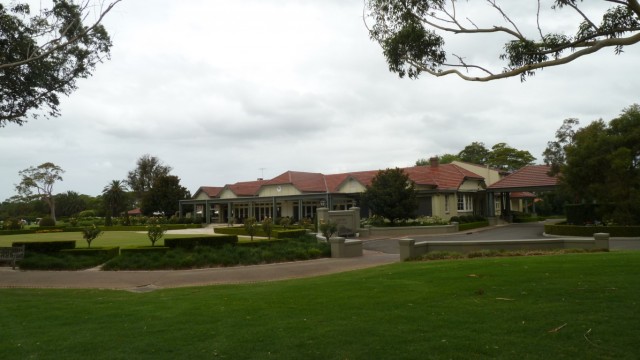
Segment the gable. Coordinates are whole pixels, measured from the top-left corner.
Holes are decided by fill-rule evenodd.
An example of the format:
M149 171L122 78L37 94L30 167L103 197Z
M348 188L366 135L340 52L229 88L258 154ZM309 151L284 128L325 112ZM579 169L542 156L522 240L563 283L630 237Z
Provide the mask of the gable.
M337 193L361 193L365 191L366 187L358 181L352 177L348 177L337 189Z
M302 194L296 187L290 184L283 184L279 185L264 185L260 190L258 196L262 197L285 196L298 195Z

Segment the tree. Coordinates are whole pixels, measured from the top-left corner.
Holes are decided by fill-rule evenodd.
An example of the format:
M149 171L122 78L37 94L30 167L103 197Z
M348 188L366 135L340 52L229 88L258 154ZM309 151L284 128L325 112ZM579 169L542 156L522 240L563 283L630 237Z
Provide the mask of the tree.
M490 154L490 150L486 148L485 144L482 142L473 142L469 145L468 145L462 150L457 155L460 160L469 163L482 165L487 164Z
M156 212L161 212L167 215L176 213L179 209L179 200L187 199L191 197L190 193L187 189L180 185L180 181L179 177L171 175L161 176L155 179L152 188L143 196L141 204L141 211L146 215L151 215Z
M390 220L393 225L398 220L411 218L417 209L418 205L416 195L415 185L408 176L402 169L396 168L394 169L388 169L379 171L365 191L362 196L363 201L375 215L382 216Z
M271 240L271 237L273 229L273 221L269 216L262 221L262 228L264 232L268 237L269 240Z
M583 128L575 130L569 125L578 123L574 119L568 124L566 120L556 134L556 142L549 142L544 161L558 169L561 183L577 202L602 204L605 217L624 225L640 223L640 106L635 104L623 110L618 118L611 120L608 124L601 120L595 121Z
M156 245L154 244L163 237L167 230L166 226L160 222L157 218L151 218L148 222L147 229L147 233L148 237L152 244L152 247Z
M481 19L472 20L473 13L481 10L472 7L478 2L466 2L439 0L410 1L404 0L366 0L368 16L373 23L367 25L371 39L377 42L381 47L390 69L401 77L418 78L423 72L437 77L453 75L469 81L488 81L517 76L523 81L538 69L562 65L605 48L613 48L616 54L622 53L622 47L640 42L640 2L636 0L604 0L610 3L607 9L596 14L600 21L592 13L593 3L574 0L554 0L550 8L555 12L549 12L542 8L541 1L537 1L537 9L524 10L524 14L530 14L528 19L516 19L494 0L488 0L485 4L497 19L502 19L502 23L491 25L481 25ZM507 41L496 57L505 62L496 69L492 69L478 60L478 54L461 54L451 53L450 57L445 50L445 36L455 35L459 37L472 37L480 41L491 35ZM550 20L550 24L566 21L567 12L572 12L582 18L572 34L548 32L543 28L543 22L550 17L557 16ZM518 6L514 13L523 13L523 4L504 2L506 6ZM535 25L527 27L536 12Z
M111 41L101 22L120 0L115 0L106 6L94 4L87 0L77 3L72 0L54 0L51 9L42 9L35 15L31 15L31 9L28 3L13 2L9 5L0 4L0 128L11 122L22 126L28 117L36 118L41 114L50 117L60 116L59 103L59 95L68 95L77 88L76 80L89 77L97 64L110 56ZM94 18L93 22L87 20Z
M321 233L325 238L327 242L329 242L331 237L336 233L338 229L338 225L330 220L329 220L325 222L324 221L319 225L319 229Z
M146 154L137 159L137 168L128 172L126 183L135 193L139 202L151 188L157 178L168 175L172 169L171 167L163 165L161 161L157 157Z
M249 217L244 220L244 228L246 233L250 236L250 240L253 241L253 238L257 231L258 227L257 221L255 217Z
M95 224L90 227L86 227L81 230L83 238L84 239L86 240L88 244L88 248L90 248L91 244L92 241L102 234L102 230L100 230Z
M72 191L66 191L68 192L55 195L56 211L56 216L67 217L72 216L82 211L87 209L87 205L85 199L81 195L76 192Z
M557 175L560 171L560 167L566 163L566 155L565 148L571 145L576 132L575 127L579 125L579 120L574 118L564 119L562 126L555 132L556 140L554 141L549 141L546 148L543 153L544 163L551 166L551 176Z
M493 146L491 151L488 156L487 164L502 171L512 172L525 166L533 164L536 158L531 155L529 151L516 149L511 147L505 143L498 143Z
M60 174L65 173L62 168L50 162L46 162L36 167L32 166L19 172L21 179L20 183L16 186L16 190L23 198L30 199L39 199L45 202L49 207L51 219L56 220L55 205L55 201L53 193L53 186L55 182L63 180Z
M458 156L458 155L446 153L445 154L437 156L439 164L448 164L453 162L454 161L460 160ZM430 165L430 160L425 158L421 158L416 161L415 166L425 166Z
M127 188L125 182L118 180L112 180L109 185L105 186L102 192L104 204L107 209L110 216L118 216L119 213L125 211L126 209Z

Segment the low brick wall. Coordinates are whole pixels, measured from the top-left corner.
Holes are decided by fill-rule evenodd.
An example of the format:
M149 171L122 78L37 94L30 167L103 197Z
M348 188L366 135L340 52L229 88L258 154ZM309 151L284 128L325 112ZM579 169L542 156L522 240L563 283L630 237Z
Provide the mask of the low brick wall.
M341 237L334 237L329 240L331 247L331 258L342 258L359 257L363 256L363 248L361 240L347 240Z
M399 240L400 259L405 260L411 258L415 258L429 252L440 251L446 251L466 253L483 250L503 250L507 251L520 250L550 250L570 248L597 249L609 249L609 234L603 233L594 234L594 239L551 239L488 241L426 241L416 243L414 239L403 239Z
M367 227L359 229L359 235L366 238L373 237L398 237L403 236L424 235L443 234L454 233L459 231L458 223L455 222L450 225L426 226L414 226L392 227Z

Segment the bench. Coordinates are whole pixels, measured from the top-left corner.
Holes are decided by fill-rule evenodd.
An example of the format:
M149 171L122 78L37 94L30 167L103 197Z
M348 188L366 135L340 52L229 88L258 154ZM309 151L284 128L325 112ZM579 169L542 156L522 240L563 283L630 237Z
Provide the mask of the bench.
M25 246L23 245L18 247L0 247L0 262L4 261L11 262L12 269L15 269L15 265L17 261L24 259L25 250Z

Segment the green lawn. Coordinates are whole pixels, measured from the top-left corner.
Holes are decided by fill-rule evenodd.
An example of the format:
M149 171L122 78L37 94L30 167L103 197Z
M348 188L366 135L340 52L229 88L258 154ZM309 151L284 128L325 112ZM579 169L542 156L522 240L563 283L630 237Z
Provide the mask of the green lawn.
M146 232L120 231L106 231L92 242L92 247L131 246L150 246L151 243L147 236ZM87 248L87 242L82 237L81 232L54 232L52 233L26 234L18 235L8 235L0 236L0 247L6 247L17 241L51 241L76 240L76 248ZM165 237L175 238L182 237L190 237L203 236L203 234L165 234ZM239 237L239 241L249 241L249 237ZM163 246L163 239L156 243L156 246ZM254 238L255 242L259 238ZM214 235L213 232L209 235Z
M267 359L459 359L488 358L521 359L637 359L640 330L640 252L617 252L530 257L522 257L403 263L315 278L254 284L159 290L149 293L97 290L0 289L0 359L177 359Z

